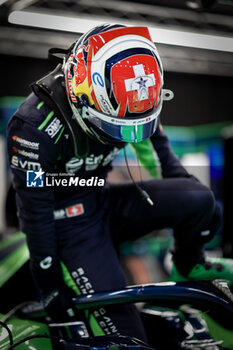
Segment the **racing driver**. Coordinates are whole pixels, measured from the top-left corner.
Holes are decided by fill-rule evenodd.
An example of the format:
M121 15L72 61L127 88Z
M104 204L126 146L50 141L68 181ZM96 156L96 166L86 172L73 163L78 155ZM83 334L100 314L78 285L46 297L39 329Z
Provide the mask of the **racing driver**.
M164 88L162 64L156 47L151 38L147 27L130 27L103 24L91 30L70 46L65 55L63 62L58 64L54 70L33 84L31 93L11 118L8 128L8 153L13 176L20 228L26 235L29 249L31 270L41 293L45 309L52 320L57 322L75 321L78 317L72 305L72 296L127 287L126 277L120 265L117 246L122 242L136 239L157 229L171 227L174 233L173 264L173 274L177 280L188 279L232 279L231 266L225 259L208 259L204 256L203 245L213 237L221 221L212 191L186 171L172 151L167 137L160 123L160 118L163 102L173 94ZM129 143L145 152L150 152L152 158L156 151L161 167L162 177L137 183L132 181L115 184L107 183L106 178L114 158ZM118 305L85 312L89 332L95 335L127 335L146 340L145 333L136 307L132 305ZM104 180L104 186L100 185L60 187L45 186L42 180L47 173L71 174L85 180L93 178Z

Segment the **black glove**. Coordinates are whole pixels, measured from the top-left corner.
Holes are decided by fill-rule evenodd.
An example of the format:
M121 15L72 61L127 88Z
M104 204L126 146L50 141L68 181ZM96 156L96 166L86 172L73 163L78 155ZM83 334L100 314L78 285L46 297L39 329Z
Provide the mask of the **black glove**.
M43 295L43 302L44 308L47 314L51 317L52 321L57 322L65 322L73 320L76 312L74 306L71 299L77 295L69 288L65 285L63 285L53 290L52 291Z

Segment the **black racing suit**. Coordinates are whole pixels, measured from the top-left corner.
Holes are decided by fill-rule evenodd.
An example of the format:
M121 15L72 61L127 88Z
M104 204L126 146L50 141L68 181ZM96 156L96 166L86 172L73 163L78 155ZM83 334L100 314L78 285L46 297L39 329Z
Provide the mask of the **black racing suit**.
M96 178L104 180L111 169L111 162L119 151L117 146L104 145L89 138L89 154L84 158L74 157L73 149L68 132L56 113L32 93L20 107L10 121L8 129L8 145L9 159L13 175L13 183L15 188L20 228L26 235L30 253L32 271L41 290L48 291L56 287L65 281L79 294L84 294L111 289L124 288L127 284L124 274L121 268L115 246L121 242L138 238L156 229L168 227L173 228L176 241L176 248L174 258L178 265L193 266L199 259L201 250L200 233L210 223L214 208L214 199L211 191L190 176L172 152L166 135L160 124L150 141L158 155L161 164L163 179L143 181L140 186L148 192L155 205L151 207L141 196L135 185L131 182L120 184L105 184L105 186L45 187L36 188L26 187L26 170L37 170L41 169L47 173L71 173L81 179ZM145 339L143 331L136 310L133 306L123 306L115 308L96 309L88 317L94 334L112 334L119 333Z

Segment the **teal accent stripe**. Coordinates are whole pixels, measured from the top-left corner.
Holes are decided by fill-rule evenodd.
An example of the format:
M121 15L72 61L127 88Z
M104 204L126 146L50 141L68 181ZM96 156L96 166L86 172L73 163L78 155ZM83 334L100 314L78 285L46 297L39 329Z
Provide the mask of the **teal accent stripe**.
M42 100L37 106L38 111L44 104L44 102Z
M54 143L55 145L57 143L61 136L65 128L64 125L60 132L57 138Z
M154 154L154 150L151 142L149 138L145 140L137 143L131 143L129 144L134 150L140 163L149 173L153 178L157 178L158 176L156 166L157 168L156 160Z
M54 111L51 111L46 118L41 124L38 128L38 130L42 130L49 121L53 116L54 115Z

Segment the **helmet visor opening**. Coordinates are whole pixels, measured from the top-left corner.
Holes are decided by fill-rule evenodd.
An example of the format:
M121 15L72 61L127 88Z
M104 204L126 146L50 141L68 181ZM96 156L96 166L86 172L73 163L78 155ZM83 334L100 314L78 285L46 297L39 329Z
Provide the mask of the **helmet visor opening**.
M83 120L88 120L90 125L94 126L95 130L101 130L105 134L109 135L113 139L119 142L140 142L150 137L155 132L157 125L158 118L160 114L162 106L162 100L156 109L153 109L149 112L145 114L145 112L141 118L137 117L133 118L117 118L100 112L88 106L83 106L81 110L77 111Z

